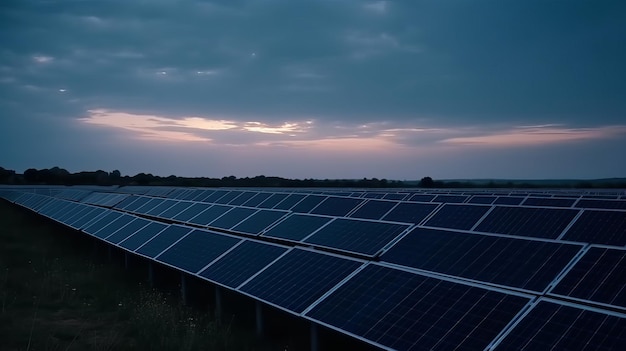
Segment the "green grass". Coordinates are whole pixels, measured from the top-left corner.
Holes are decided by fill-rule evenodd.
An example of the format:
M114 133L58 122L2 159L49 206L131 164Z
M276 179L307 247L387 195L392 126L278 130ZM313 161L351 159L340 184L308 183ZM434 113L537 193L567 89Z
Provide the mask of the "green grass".
M250 332L232 329L232 322L219 323L208 313L183 306L177 296L150 289L137 273L133 274L121 267L93 257L90 244L69 229L61 228L0 200L0 350L254 350L269 350L274 348L257 339Z

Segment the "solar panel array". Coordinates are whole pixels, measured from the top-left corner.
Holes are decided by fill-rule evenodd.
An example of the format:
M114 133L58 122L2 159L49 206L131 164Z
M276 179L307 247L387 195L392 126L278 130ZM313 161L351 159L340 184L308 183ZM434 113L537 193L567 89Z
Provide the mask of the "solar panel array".
M0 187L0 197L119 248L195 276L386 350L512 349L626 349L626 196L618 192L487 190L455 191L414 189L391 191L292 189L208 189L161 187L84 188Z

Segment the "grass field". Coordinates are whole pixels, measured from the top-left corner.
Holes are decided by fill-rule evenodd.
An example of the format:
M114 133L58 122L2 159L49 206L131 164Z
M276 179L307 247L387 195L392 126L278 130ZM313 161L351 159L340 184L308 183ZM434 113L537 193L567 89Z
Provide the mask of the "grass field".
M152 289L145 282L146 277L94 256L92 243L70 230L53 224L0 200L0 350L271 350L277 348L255 338L252 333L235 328L232 322L217 323L208 312L182 306L177 296Z

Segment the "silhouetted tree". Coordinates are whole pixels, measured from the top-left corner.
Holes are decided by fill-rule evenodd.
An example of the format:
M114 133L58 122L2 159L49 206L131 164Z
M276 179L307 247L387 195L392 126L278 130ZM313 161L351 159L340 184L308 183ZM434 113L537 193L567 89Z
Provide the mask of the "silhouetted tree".
M434 187L435 183L433 179L431 177L427 176L428 177L423 177L420 181L419 186L425 188L430 188Z

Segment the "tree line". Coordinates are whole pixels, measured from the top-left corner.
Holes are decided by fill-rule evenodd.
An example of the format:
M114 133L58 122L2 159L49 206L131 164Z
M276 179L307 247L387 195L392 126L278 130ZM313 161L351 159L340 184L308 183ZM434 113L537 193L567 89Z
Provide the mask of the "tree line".
M234 176L227 176L220 178L198 177L180 177L173 175L163 177L147 173L139 173L133 176L123 175L118 169L110 172L101 170L93 171L84 171L72 173L62 168L56 167L48 169L40 169L30 168L20 174L13 170L8 170L0 167L0 184L19 185L86 185L115 186L138 185L192 187L314 187L337 188L589 188L626 188L626 178L620 178L599 180L537 181L449 181L435 180L428 176L414 181L407 181L380 179L375 178L351 179L290 179L278 177L261 175L253 177L238 178Z

